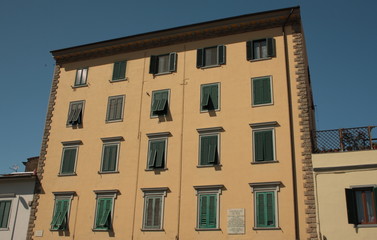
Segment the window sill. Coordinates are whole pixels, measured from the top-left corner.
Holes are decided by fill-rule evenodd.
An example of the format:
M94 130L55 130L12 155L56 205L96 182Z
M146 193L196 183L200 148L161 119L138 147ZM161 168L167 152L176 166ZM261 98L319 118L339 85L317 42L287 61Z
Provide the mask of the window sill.
M205 66L200 67L200 69L205 69L219 67L222 65L218 64L217 65L213 65Z
M252 162L250 163L252 164L257 164L255 165L262 164L277 163L279 163L279 161L275 160L271 161L260 161L254 162L256 161Z
M222 164L214 164L212 165L197 165L197 168L202 168L217 167L222 167Z
M75 173L70 173L62 174L64 173L60 173L59 172L58 177L72 176L77 176L77 174Z
M119 82L128 81L128 77L127 77L123 79L109 80L110 84L111 83Z
M221 231L221 228L195 228L196 231Z
M153 171L165 171L169 169L167 168L154 168L150 169L146 169L144 170L148 172Z
M93 232L107 232L111 231L111 229L92 229Z
M253 230L281 230L281 228L279 227L253 227Z
M269 103L257 104L258 105L253 104L252 107L257 107L272 106L273 104L273 102Z
M219 112L220 110L220 108L217 109L203 110L201 108L200 113L216 112Z
M106 120L105 123L110 123L123 122L123 119L119 119L115 120Z
M98 171L98 174L116 174L120 172L118 171L108 171L106 172Z
M359 224L354 227L356 228L377 228L377 224Z
M88 84L85 84L81 85L74 85L70 87L73 89L85 87L88 87Z
M58 232L65 231L68 229L48 229L52 232Z
M248 60L251 62L256 62L260 61L269 60L273 58L271 57L267 57L265 58L261 58Z
M141 231L146 232L163 232L166 230L162 229L147 229L144 228L140 229Z
M170 72L164 72L153 74L153 76L158 76L171 74L173 72L168 71Z
M11 229L7 228L0 228L0 231L9 231Z

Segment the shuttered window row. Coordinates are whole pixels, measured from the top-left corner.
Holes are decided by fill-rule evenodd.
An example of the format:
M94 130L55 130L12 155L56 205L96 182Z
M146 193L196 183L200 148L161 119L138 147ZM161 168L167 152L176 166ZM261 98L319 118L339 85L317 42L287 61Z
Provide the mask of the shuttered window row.
M10 200L1 200L0 203L0 229L4 229L8 228L10 213L11 205L12 201Z

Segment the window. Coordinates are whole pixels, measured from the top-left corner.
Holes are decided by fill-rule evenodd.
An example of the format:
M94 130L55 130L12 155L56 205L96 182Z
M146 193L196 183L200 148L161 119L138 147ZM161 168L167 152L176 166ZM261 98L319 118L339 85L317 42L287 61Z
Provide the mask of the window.
M72 102L70 103L68 116L67 125L74 126L80 125L82 124L83 112L84 101L75 101L77 102Z
M216 185L214 186L193 186L196 190L197 194L198 207L197 222L197 230L215 229L219 229L219 196L224 185Z
M377 186L368 186L366 187L358 187L344 190L346 191L346 200L347 206L348 222L355 225L364 224L377 224Z
M219 135L217 134L213 134L209 135L200 135L200 154L199 165L203 166L210 165L215 165L219 163Z
M166 115L168 111L169 105L169 90L160 90L158 91L153 91L152 94L151 114L151 117L156 117L164 115Z
M124 97L123 95L121 96L117 96L109 97L108 101L107 112L106 122L117 121L121 121L123 116L123 109Z
M253 106L262 105L272 104L272 81L271 77L263 77L259 78L253 78L252 81L252 91L253 95L252 100L252 104Z
M219 110L219 83L214 83L216 84L209 84L201 85L201 111L215 110Z
M275 57L275 40L272 38L264 38L266 39L262 39L250 41L246 42L247 50L247 60L251 60L266 59L273 57Z
M51 230L64 230L68 229L68 224L70 208L72 198L75 193L73 192L66 192L62 193L54 193L55 195L55 202L52 220L51 225Z
M87 67L85 68L77 69L76 74L75 82L74 86L85 86L87 81L88 72L88 68Z
M117 61L119 62L115 62L114 65L113 72L112 81L116 81L125 80L126 65L126 61Z
M154 74L161 74L175 72L176 70L177 54L174 52L168 54L160 55L154 56L156 55L152 55L150 59L150 69L149 73Z
M265 183L251 183L249 184L254 194L254 214L255 212L254 221L254 229L273 228L278 228L278 223L277 200L277 193L280 189L281 182L267 182Z
M96 210L95 215L94 230L99 230L106 231L112 229L112 223L114 207L114 201L118 193L118 190L104 190L102 191L93 191L96 193L97 197Z
M11 203L13 201L9 200L0 200L0 229L8 229L9 219L10 217Z
M218 45L220 46L209 47L201 49L197 49L197 68L201 68L205 67L216 66L222 65L226 63L226 47L223 45Z
M150 189L141 189L144 193L144 206L143 225L142 229L145 230L162 230L163 226L163 219L164 201L168 188L154 188Z
M153 139L149 140L148 160L148 164L147 169L163 168L165 167L166 153L166 143L167 139L165 138L163 139Z
M77 156L78 148L77 146L71 146L67 147L63 147L62 160L60 172L61 175L70 174L76 173L75 172L75 168Z
M274 129L269 128L271 129L263 129L253 130L253 145L254 157L254 161L257 162L275 161L274 142Z
M102 157L101 164L100 173L113 172L117 172L117 169L119 154L120 141L124 140L123 137L118 136L120 137L102 138L100 139L104 142L102 152Z

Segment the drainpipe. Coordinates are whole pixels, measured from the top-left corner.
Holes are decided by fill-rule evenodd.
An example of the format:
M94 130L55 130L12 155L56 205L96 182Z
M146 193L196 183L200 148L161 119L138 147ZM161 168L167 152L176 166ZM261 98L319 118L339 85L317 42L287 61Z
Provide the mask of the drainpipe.
M20 196L18 194L17 198L16 213L15 211L14 220L12 232L11 239L15 238L14 237L15 230L17 221L17 217L19 209L19 203L20 199L19 201Z
M289 62L288 49L287 38L285 30L285 27L288 22L290 17L294 11L294 8L292 8L285 22L282 27L283 38L284 40L285 64L286 72L287 88L288 102L289 116L290 138L291 151L292 157L291 156L292 172L293 192L294 214L295 238L297 240L300 238L299 222L298 209L297 183L296 164L295 148L294 131L293 115L292 106L292 97L291 84L290 73Z

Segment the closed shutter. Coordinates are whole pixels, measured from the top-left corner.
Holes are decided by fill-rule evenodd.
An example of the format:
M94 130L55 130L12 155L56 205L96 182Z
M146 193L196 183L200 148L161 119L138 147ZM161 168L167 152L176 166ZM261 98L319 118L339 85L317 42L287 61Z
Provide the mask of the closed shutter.
M74 173L75 162L76 158L77 148L65 148L63 152L63 159L61 171L62 174Z
M153 55L152 55L150 59L150 68L149 73L152 74L156 74L158 69L158 57Z
M203 57L204 59L203 49L197 49L197 65L196 63L197 68L200 68L204 66L204 61Z
M270 78L259 78L257 79L253 79L253 105L266 104L270 103L272 102L271 89L271 82Z
M219 65L222 65L226 63L226 47L224 45L220 45L216 48L218 48L218 61Z
M201 142L201 146L200 161L200 165L208 165L209 163L208 161L209 155L210 137L206 136L203 136L200 138Z
M264 131L258 131L254 132L254 141L255 161L270 161L274 160L273 138L273 135L272 130L268 130Z
M275 47L275 40L272 38L268 38L266 39L267 47L267 57L274 57L276 56Z
M108 111L107 117L107 121L120 120L121 120L122 116L123 102L123 96L119 97L113 97L109 98L108 108L107 113Z
M144 228L149 229L160 229L161 227L161 202L162 200L160 196L156 197L147 197L146 201L144 221Z
M176 70L177 57L177 53L173 52L174 53L170 53L169 56L169 71L171 72L175 72Z
M253 59L253 58L252 55L253 57L252 49L253 51L252 45L252 41L247 41L246 44L246 56L248 61L249 59L249 61Z
M113 74L112 80L117 80L124 79L125 77L126 61L119 61L121 62L116 62L114 63Z
M215 194L203 194L199 196L199 205L200 203L199 210L199 228L216 228L217 226L217 195Z
M356 203L355 198L354 191L351 189L345 189L346 200L347 212L348 219L348 223L351 224L357 225L358 224L357 213Z
M257 221L256 226L259 227L275 227L275 201L274 192L257 192L256 195L256 207Z
M117 155L118 145L105 145L104 148L103 159L102 166L102 170L103 172L110 171L115 171L116 169L116 165Z

